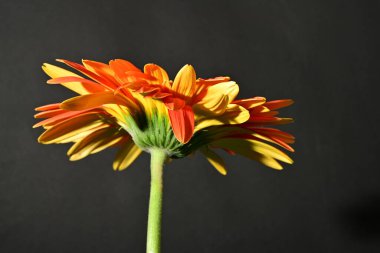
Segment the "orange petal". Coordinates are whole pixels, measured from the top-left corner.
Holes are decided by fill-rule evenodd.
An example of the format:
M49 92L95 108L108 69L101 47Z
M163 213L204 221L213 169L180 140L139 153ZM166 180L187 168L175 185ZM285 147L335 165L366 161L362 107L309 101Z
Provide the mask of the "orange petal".
M150 80L152 81L157 79L153 76L143 73L140 71L128 71L124 73L129 77L132 76L135 78L140 79Z
M271 110L275 110L281 108L286 107L294 103L295 102L291 99L284 99L280 100L276 100L270 101L264 104L264 106Z
M181 109L177 110L168 110L171 124L174 134L178 140L182 143L186 143L190 140L193 135L194 129L194 114L191 107L190 106L186 106Z
M141 73L141 70L139 69L134 65L128 61L119 59L114 59L116 60L111 60L109 63L110 68L113 70L119 82L123 83L133 81L135 81L133 77L126 74L126 72L130 72L130 71L134 72Z
M267 100L263 97L256 97L247 99L236 100L231 103L238 104L244 107L244 108L249 109L259 106L265 103L266 101Z
M190 98L192 97L195 91L195 86L196 76L194 68L190 65L184 65L178 73L175 78L172 86L172 90L176 92L180 95Z
M40 112L34 115L34 118L50 118L61 114L66 112L66 110L58 109L52 109L54 110L44 111Z
M86 114L101 114L102 112L98 110L94 110L76 111L71 111L61 110L61 113L57 115L46 119L41 121L33 126L33 128L37 128L37 127L49 125L50 126L56 124L65 120L69 118L72 118L85 115Z
M115 71L122 72L124 73L128 71L137 71L141 72L141 70L135 66L135 65L128 61L121 59L114 59L109 62L110 67Z
M60 107L60 103L53 103L55 104L50 104L42 106L35 108L35 111L46 111L50 110L59 109Z

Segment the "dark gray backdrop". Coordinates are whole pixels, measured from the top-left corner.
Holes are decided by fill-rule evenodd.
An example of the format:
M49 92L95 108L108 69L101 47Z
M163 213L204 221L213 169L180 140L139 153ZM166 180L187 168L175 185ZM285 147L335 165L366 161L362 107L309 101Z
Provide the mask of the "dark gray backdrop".
M0 1L0 99L1 112L0 151L0 252L144 252L149 182L149 156L144 154L126 171L119 173L112 171L113 149L76 162L69 162L66 156L67 145L42 146L36 142L41 129L32 129L34 107L72 97L73 93L58 86L48 86L40 67L43 62L52 62L56 57L78 61L82 58L104 61L115 58L128 59L140 66L148 62L160 63L173 76L183 64L192 63L200 76L229 75L241 85L240 97L265 96L270 99L294 98L296 104L282 113L296 118L296 123L285 128L297 136L295 164L278 173L246 158L226 158L230 169L227 177L221 176L199 155L176 161L165 168L165 185L163 227L163 253L219 252L375 252L380 246L380 203L379 168L377 159L379 111L378 107L379 63L379 1L288 1L284 0L262 1L154 1L4 1Z

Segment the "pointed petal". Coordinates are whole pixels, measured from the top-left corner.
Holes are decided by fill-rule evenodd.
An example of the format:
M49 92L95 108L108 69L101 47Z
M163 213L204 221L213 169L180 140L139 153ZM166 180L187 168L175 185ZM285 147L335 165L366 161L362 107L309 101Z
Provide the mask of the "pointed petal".
M53 103L55 104L50 104L42 106L35 108L35 111L46 111L50 110L59 109L60 107L60 103Z
M193 135L194 129L194 114L190 106L186 106L181 109L177 110L168 110L171 124L174 134L178 140L182 143L186 143L190 140Z
M291 99L283 99L281 100L275 100L267 102L265 104L266 107L271 110L274 110L289 106L293 104L295 102Z
M66 100L65 101L61 103L61 108L66 110L75 111L85 110L93 108L99 107L105 104L116 104L123 105L127 106L131 104L128 100L118 95L115 95L111 92L103 92L101 93L97 93L79 96Z
M178 73L175 78L172 86L172 90L180 95L185 97L190 98L192 97L195 91L195 88L196 76L194 68L190 65L184 65Z
M44 111L40 112L34 115L34 118L50 118L61 114L66 112L65 110L59 109L52 109L54 110Z
M140 155L142 151L139 147L135 145L132 139L129 140L129 141L125 143L123 147L119 150L113 163L113 167L115 171L116 170L120 171L125 169Z
M201 152L205 155L206 159L210 162L210 164L214 166L217 171L223 175L226 175L227 173L226 167L223 159L216 153L207 147L205 147L201 149Z

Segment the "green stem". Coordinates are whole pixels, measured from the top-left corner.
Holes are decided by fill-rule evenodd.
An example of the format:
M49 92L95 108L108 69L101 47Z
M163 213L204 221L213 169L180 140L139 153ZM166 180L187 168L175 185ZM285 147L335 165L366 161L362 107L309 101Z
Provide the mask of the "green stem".
M163 174L163 166L167 156L164 150L158 149L151 149L151 183L150 196L148 217L147 240L147 253L160 253L161 229L162 198L163 182L162 176Z

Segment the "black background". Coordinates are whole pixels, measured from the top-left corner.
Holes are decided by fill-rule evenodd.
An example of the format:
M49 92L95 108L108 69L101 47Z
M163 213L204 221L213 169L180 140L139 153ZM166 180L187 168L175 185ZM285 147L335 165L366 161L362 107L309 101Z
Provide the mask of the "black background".
M40 68L41 64L59 58L79 61L83 58L107 62L115 58L127 59L142 67L144 63L154 62L166 68L172 77L181 66L187 63L193 64L199 76L229 75L240 84L240 97L265 96L269 99L292 98L297 102L290 108L283 110L283 115L295 117L296 123L284 128L297 136L295 163L280 173L244 158L225 156L230 169L228 177L221 176L199 155L175 161L166 167L163 224L163 252L375 252L380 249L380 174L377 159L379 111L378 107L379 65L379 1L288 1L284 0L262 1L115 1L2 1L0 5L0 42L1 46L0 91L1 125L0 142L0 252L145 252L145 244L149 181L149 155L143 154L127 171L115 172L111 168L115 150L109 150L77 162L69 162L66 156L67 145L40 145L35 141L42 129L32 129L34 107L59 101L75 95L62 87L45 85L47 78Z

